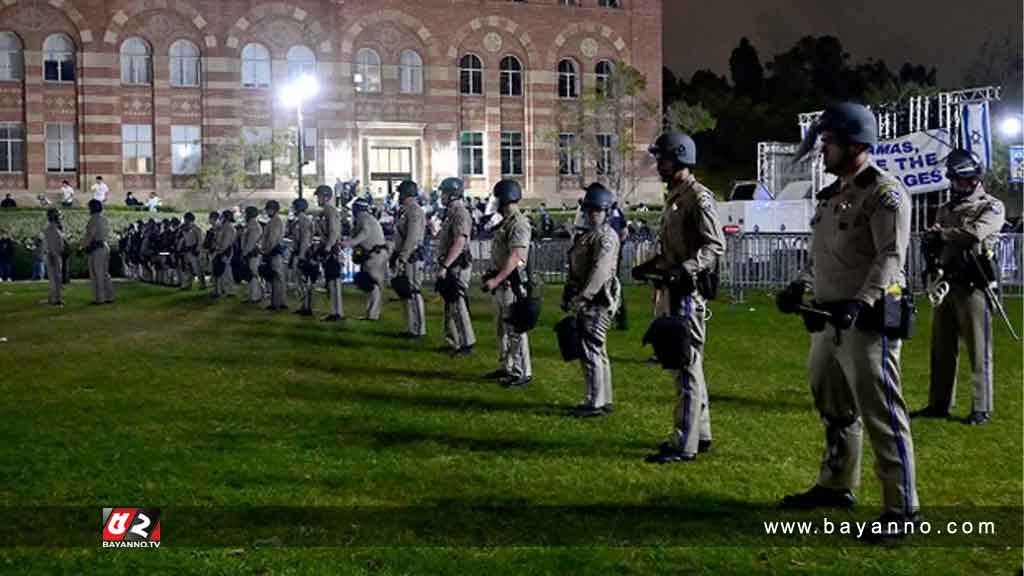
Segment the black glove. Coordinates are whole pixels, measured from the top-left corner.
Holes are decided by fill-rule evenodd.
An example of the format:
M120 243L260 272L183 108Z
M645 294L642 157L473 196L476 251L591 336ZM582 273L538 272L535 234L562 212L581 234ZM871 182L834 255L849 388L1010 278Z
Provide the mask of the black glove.
M858 316L867 305L863 302L859 300L850 300L837 307L833 313L832 323L838 330L845 330L850 328L855 322Z
M800 312L800 307L803 302L803 297L806 291L805 285L801 282L792 282L783 290L776 295L776 304L779 311L785 314L796 314Z
M568 311L571 309L573 301L577 294L577 290L575 286L571 284L566 284L563 289L561 300L561 309L564 311Z
M669 285L678 289L680 293L685 295L690 294L695 291L696 287L694 275L689 272L682 266L678 266L673 268L669 274L668 281Z

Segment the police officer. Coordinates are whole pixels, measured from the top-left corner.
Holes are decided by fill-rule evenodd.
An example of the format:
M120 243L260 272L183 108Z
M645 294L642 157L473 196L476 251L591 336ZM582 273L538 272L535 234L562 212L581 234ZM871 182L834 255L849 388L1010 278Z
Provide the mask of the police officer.
M293 274L299 286L302 302L296 314L303 316L313 316L312 308L313 284L316 278L311 272L312 260L313 225L311 218L307 213L309 203L301 197L292 201L292 211L296 218L295 228L294 249L291 257Z
M660 234L661 253L643 266L652 266L669 280L664 292L670 315L683 318L691 341L689 361L675 375L678 398L675 410L675 428L669 440L660 445L658 452L647 457L646 461L659 464L694 460L699 452L709 451L712 442L708 397L703 368L704 349L707 336L705 319L707 294L700 293L698 279L713 274L725 249L724 236L720 225L713 193L697 181L690 168L696 164L696 148L691 136L675 131L669 131L659 137L649 151L656 159L659 176L669 187Z
M213 258L216 267L222 268L216 278L213 297L218 298L222 296L229 297L233 296L235 286L231 262L237 234L234 225L234 215L232 210L225 210L221 213Z
M426 228L426 220L423 208L419 205L419 189L417 184L409 179L401 183L398 188L398 197L401 213L395 229L395 243L394 252L391 258L394 262L397 275L407 276L412 293L405 302L404 314L406 322L406 336L410 338L420 338L426 335L426 327L424 303L421 293L422 281L422 246Z
M204 290L207 288L206 279L206 274L208 270L211 274L211 280L213 280L212 272L213 262L213 255L215 251L216 239L219 232L220 215L219 212L213 211L208 214L208 227L205 233L200 261L201 271L199 275L200 285L200 289Z
M472 273L472 259L469 246L472 230L473 222L464 200L464 182L458 178L447 178L440 184L441 200L445 205L446 211L439 235L439 259L438 278L442 281L456 281L451 284L456 289L444 299L445 337L448 351L457 356L468 356L472 354L476 341L468 306L468 291Z
M61 212L55 208L51 208L47 210L48 224L44 232L45 249L47 269L49 280L49 293L48 304L55 306L62 307L64 303L62 293L63 286L62 281L63 276L62 267L63 263L62 256L66 249L66 239L61 223Z
M244 210L244 216L246 221L241 243L241 255L243 263L249 269L248 292L248 298L243 303L259 304L263 298L263 288L259 272L259 267L261 262L260 243L263 232L263 228L258 219L259 209L255 206L247 206Z
M275 200L270 200L266 202L264 210L269 220L263 230L263 234L260 241L260 248L268 273L271 292L271 303L266 309L272 311L287 310L285 275L285 264L283 254L283 242L285 230L285 221L279 216L280 204Z
M839 178L817 195L809 263L798 279L776 298L781 312L798 312L805 290L813 289L815 306L832 314L828 326L812 327L812 321L804 319L812 332L809 371L812 394L825 426L826 447L816 483L810 490L785 497L779 505L784 508L851 507L855 501L853 491L859 483L862 426L866 427L875 457L875 471L882 488L883 521L896 520L900 527L916 518L918 502L911 431L901 390L900 360L901 340L882 326L905 287L904 267L910 235L911 202L900 181L878 168L870 158L870 147L877 144L877 124L874 115L864 106L850 102L829 106L807 135L801 151L810 150L820 135L825 169ZM898 537L904 533L885 531L879 538Z
M113 303L114 295L112 281L109 271L109 250L107 242L109 234L109 221L103 213L103 202L93 199L88 202L88 208L91 215L87 225L85 234L81 242L81 247L87 254L90 279L93 296L92 305Z
M331 201L334 191L325 184L316 189L316 198L322 210L320 222L320 235L322 239L320 259L322 260L326 287L329 295L330 313L320 319L326 322L336 322L343 319L340 245L341 233L341 223L340 214L337 208Z
M939 208L935 223L930 232L941 247L938 257L944 280L949 283L950 291L934 310L931 347L931 372L929 405L912 416L948 418L955 402L955 390L960 338L966 344L972 369L973 395L972 410L966 421L973 426L988 422L993 408L992 385L992 312L983 287L992 281L991 261L996 237L1005 222L1003 202L987 194L981 182L983 170L979 160L967 150L958 149L951 152L946 161L947 175L951 184L951 200Z
M513 303L524 294L516 294L528 280L525 268L527 264L531 239L531 227L528 219L519 209L518 204L522 197L521 188L517 181L505 179L498 182L492 191L503 219L495 230L491 246L492 268L483 286L484 290L493 294L496 314L495 318L500 368L487 376L499 379L506 388L519 388L528 386L532 380L532 370L528 334L517 332L512 325Z
M186 290L191 290L194 275L201 276L199 257L200 250L203 239L202 233L195 224L195 215L189 212L184 215L184 222L179 235L176 250L181 259L181 289Z
M361 271L366 272L373 282L373 286L367 293L365 312L361 320L379 321L382 299L382 286L386 279L388 260L388 252L383 231L379 222L370 211L370 205L361 199L357 199L353 204L353 213L355 220L353 231L354 236L342 244L347 248L357 246L362 250L365 259L360 263Z
M608 415L613 411L613 400L610 363L606 348L607 333L620 299L620 284L616 273L619 249L619 237L608 221L609 212L614 202L614 194L598 182L587 187L582 205L588 230L576 236L569 257L569 281L567 285L564 306L576 310L578 330L582 348L581 363L584 379L584 400L572 410L573 415L582 418Z

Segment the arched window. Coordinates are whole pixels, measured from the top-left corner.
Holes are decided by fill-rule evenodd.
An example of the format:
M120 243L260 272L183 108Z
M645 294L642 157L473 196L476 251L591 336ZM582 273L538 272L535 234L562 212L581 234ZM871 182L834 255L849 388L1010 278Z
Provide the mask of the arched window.
M121 47L120 53L121 63L121 80L123 84L136 84L145 85L151 83L151 50L149 44L141 38L135 37L125 40Z
M358 51L356 59L356 66L353 81L357 92L372 93L377 93L381 91L381 67L380 58L376 51L368 48L363 48Z
M22 79L23 69L23 47L20 39L13 32L0 32L0 81L5 80L18 80Z
M271 59L270 54L267 48L260 44L254 43L250 43L243 48L242 55L242 87L257 88L269 87L271 83Z
M482 74L483 70L481 59L473 54L464 55L460 60L460 92L464 95L481 95L483 92Z
M605 95L610 77L612 72L612 66L610 62L606 60L599 61L595 68L595 80L596 82L595 89L598 95Z
M75 46L71 39L63 34L53 34L46 39L43 46L44 52L44 79L48 81L66 82L75 81Z
M171 46L169 51L171 72L170 80L172 86L194 87L199 86L200 72L200 55L199 48L190 41L182 39L174 42Z
M500 63L500 94L503 96L522 96L522 66L519 60L513 56L505 56Z
M294 79L304 74L316 75L316 59L311 49L301 45L291 47L287 52L288 72L290 78Z
M423 92L423 69L422 60L417 52L410 50L406 50L401 53L400 60L400 92L406 94L419 94Z
M558 75L559 97L573 99L577 98L579 92L578 88L577 71L576 65L572 60L564 59L558 63Z

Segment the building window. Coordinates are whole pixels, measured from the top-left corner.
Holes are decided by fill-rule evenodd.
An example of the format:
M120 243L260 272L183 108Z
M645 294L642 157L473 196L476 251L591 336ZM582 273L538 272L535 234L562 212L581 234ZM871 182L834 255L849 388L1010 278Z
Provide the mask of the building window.
M271 83L271 60L269 51L262 45L253 43L245 46L242 52L242 87L259 88L269 87Z
M23 71L23 48L20 39L13 32L0 32L0 81L5 80L18 80L22 79Z
M410 50L406 50L401 53L400 60L400 92L406 94L419 94L423 92L423 71L422 60L417 52Z
M620 8L621 4L620 0L599 0L598 4L600 7L613 8Z
M153 172L153 133L151 125L142 125L124 124L122 128L122 141L123 173L128 174L149 174Z
M151 83L151 52L149 44L143 39L135 37L127 39L122 45L120 53L121 63L121 80L123 84L147 85Z
M481 60L475 55L470 54L463 56L460 60L460 93L464 95L481 95L483 92L482 75L483 69Z
M575 63L567 58L558 63L558 74L559 98L574 99L578 97L578 92L577 69Z
M171 130L172 152L172 175L191 175L198 174L201 166L202 153L201 144L201 126L179 125L172 125Z
M564 6L576 6L578 5L578 1L576 0L560 0L560 4Z
M465 176L480 176L484 175L484 157L483 136L482 132L462 132L460 138L460 154L461 174Z
M200 53L198 47L188 40L178 40L171 45L169 54L171 73L170 80L172 86L181 87L198 87L200 82Z
M501 172L503 176L517 176L523 174L523 157L522 136L522 132L502 132L501 139Z
M68 123L53 123L46 125L46 166L48 172L68 172L75 171L77 167L76 138L75 125Z
M291 47L287 52L288 74L290 79L295 79L305 74L315 75L316 71L316 63L314 54L309 48L300 45Z
M363 48L358 51L356 59L356 67L353 81L357 92L374 93L379 93L381 90L381 65L380 58L376 51L368 48Z
M250 127L244 129L242 133L244 165L247 174L251 175L272 174L273 170L273 133L271 127Z
M312 127L303 127L303 142L304 140L302 175L313 175L317 174L317 129ZM288 149L292 164L297 166L298 160L297 151L295 147L296 137L296 132L292 128L288 142Z
M18 123L0 123L0 173L24 172L24 131L22 125Z
M608 88L609 79L612 72L612 67L611 63L603 59L602 61L598 62L595 68L595 90L598 95L602 96L606 95L606 91Z
M559 135L559 175L577 175L580 173L579 166L579 155L576 146L576 135L571 133L563 133Z
M75 80L75 46L69 37L63 34L56 34L48 37L44 43L44 81L70 82Z
M513 56L505 56L500 63L500 92L502 96L522 96L522 66L519 60Z
M596 171L598 175L609 175L614 172L613 134L597 134L597 139L598 149Z

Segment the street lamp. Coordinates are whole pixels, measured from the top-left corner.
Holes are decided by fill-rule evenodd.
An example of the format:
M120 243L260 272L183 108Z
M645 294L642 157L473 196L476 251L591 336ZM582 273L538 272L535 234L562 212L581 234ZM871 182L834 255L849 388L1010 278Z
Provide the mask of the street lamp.
M1000 130L1003 136L1009 139L1015 139L1022 133L1022 124L1021 117L1017 115L1011 115L1004 118L1000 124Z
M303 114L302 107L304 102L312 99L318 94L320 87L316 77L308 73L304 73L291 81L282 88L280 94L280 100L285 107L293 107L297 110L298 127L297 131L298 139L298 198L303 198L303 173L304 161L303 157L304 147Z

